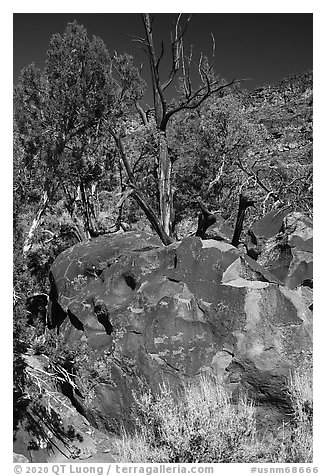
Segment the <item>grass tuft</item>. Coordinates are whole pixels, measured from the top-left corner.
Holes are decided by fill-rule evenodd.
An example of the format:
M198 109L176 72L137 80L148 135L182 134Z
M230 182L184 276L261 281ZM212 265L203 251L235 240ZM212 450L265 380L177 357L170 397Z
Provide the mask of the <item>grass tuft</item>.
M293 417L291 421L284 424L275 438L260 438L256 428L256 411L252 402L244 396L240 396L235 403L216 378L203 376L196 382L186 383L181 394L176 395L168 384L164 382L156 395L150 391L135 395L135 431L131 434L124 430L122 439L116 442L118 459L122 462L145 463L229 463L262 462L297 463L312 462L312 376L311 367L302 371L294 372L289 380L288 389L293 408Z

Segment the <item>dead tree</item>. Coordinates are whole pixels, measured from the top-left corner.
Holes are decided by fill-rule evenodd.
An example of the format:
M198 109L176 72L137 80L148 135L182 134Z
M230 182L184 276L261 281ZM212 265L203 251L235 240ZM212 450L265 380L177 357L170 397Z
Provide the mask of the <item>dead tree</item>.
M206 231L209 227L210 226L216 222L216 218L214 214L210 212L209 211L203 204L200 200L198 200L198 204L201 210L198 216L198 226L195 235L203 239L205 238L205 235Z
M250 206L255 206L255 202L246 196L241 193L240 195L238 211L236 223L233 236L231 243L233 246L238 247L240 241L240 237L243 229L243 224L247 208L252 207Z
M167 136L167 126L172 116L181 111L197 109L207 98L243 80L233 79L230 83L215 77L213 70L213 64L215 52L215 41L213 37L213 48L211 62L204 61L202 54L196 67L200 80L200 87L193 87L190 71L194 68L192 50L186 57L184 45L184 37L191 18L191 14L183 21L182 13L178 15L173 29L171 33L170 47L172 60L170 70L166 78L162 79L162 72L161 68L162 60L165 55L165 47L162 41L159 54L154 46L152 18L150 14L144 13L142 17L145 33L145 38L135 38L142 46L147 56L149 62L151 75L151 83L153 94L153 110L158 136L157 162L158 168L158 178L159 214L157 215L149 205L146 199L137 187L136 181L128 159L123 149L122 138L111 127L111 133L115 140L132 189L132 195L144 212L164 244L172 243L173 198L172 175L172 167L173 161L169 152ZM181 76L183 88L183 94L177 103L168 102L166 91L176 78ZM149 122L149 114L144 111L139 102L135 100L135 106L144 125Z
M36 232L39 227L43 217L48 208L49 204L51 201L58 187L57 183L50 184L46 181L36 214L33 220L27 235L24 241L23 246L23 255L26 256L32 247Z

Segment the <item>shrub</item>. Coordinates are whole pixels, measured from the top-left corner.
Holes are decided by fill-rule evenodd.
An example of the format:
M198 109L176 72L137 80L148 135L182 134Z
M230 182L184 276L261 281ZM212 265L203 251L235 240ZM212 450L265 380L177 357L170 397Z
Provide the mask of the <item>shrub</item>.
M135 430L132 435L123 430L122 439L116 442L119 461L138 463L156 463L160 462L175 463L224 463L235 462L240 463L251 462L304 463L312 461L312 373L309 367L294 372L289 380L288 390L292 403L293 412L292 419L281 427L277 436L260 437L256 429L256 417L254 404L242 395L234 402L224 388L212 377L201 377L198 382L185 384L181 393L175 394L167 383L162 384L157 395L148 390L140 394L134 394L135 402Z
M247 455L252 449L256 442L255 411L253 405L244 397L239 398L236 403L232 403L231 398L214 378L201 377L197 384L191 383L185 384L182 397L174 395L170 386L164 382L161 386L159 393L155 395L149 391L139 396L134 395L136 403L136 432L132 437L125 434L119 446L120 460L126 462L168 462L172 463L181 462L193 463L198 462L236 462L240 460L245 461Z
M288 388L289 395L292 402L293 414L293 419L285 425L281 433L281 437L276 441L275 446L271 452L272 456L271 462L298 463L311 463L313 460L313 394L312 363L310 358L307 363L302 367L293 372L289 379Z

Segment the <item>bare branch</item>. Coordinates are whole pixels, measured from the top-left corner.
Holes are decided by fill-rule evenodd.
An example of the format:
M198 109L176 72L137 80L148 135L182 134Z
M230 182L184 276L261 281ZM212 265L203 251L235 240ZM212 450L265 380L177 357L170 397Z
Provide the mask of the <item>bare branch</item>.
M159 64L162 58L163 58L164 52L164 43L162 40L161 45L161 52L159 57L156 63L155 67L158 73L159 65Z
M192 91L191 77L190 72L190 68L192 60L193 50L193 45L191 45L190 52L188 59L188 63L187 78L188 92L188 96L187 98L191 97Z
M193 15L191 14L189 15L183 28L179 28L181 29L181 32L179 36L177 35L179 26L179 23L181 19L182 14L179 14L175 31L176 33L175 37L175 41L178 42L183 38L186 32Z
M119 151L121 160L124 165L128 177L129 183L129 189L133 191L131 192L128 191L128 196L132 195L145 214L162 241L164 245L168 245L172 243L173 240L168 236L158 218L156 213L149 203L144 197L141 191L137 187L132 170L124 149L123 144L120 137L116 133L109 125L108 130L113 138Z
M166 127L166 125L171 116L180 111L186 109L195 109L201 105L208 97L232 85L246 80L244 79L238 79L240 80L233 79L232 81L228 82L208 91L207 90L206 86L201 87L190 96L187 100L183 102L178 106L174 108L167 112L164 118L162 127ZM217 83L218 82L214 82L216 83L210 84L210 88Z
M187 98L189 96L189 92L187 83L186 82L186 77L185 61L184 56L183 41L181 44L181 56L182 72L183 78L184 90Z
M39 203L36 215L33 220L26 238L25 238L23 246L23 251L24 257L28 253L32 246L35 233L40 223L41 219L45 212L48 206L50 199L52 196L51 192L47 189L45 189Z
M134 42L138 42L144 44L148 44L146 41L146 39L135 35L129 35L127 36L132 36L132 41Z
M222 176L224 169L226 158L225 153L223 156L222 163L219 169L219 171L217 175L209 184L207 190L208 193L214 185L219 182Z
M262 203L262 213L265 214L266 212L266 208L267 202L270 197L274 195L275 192L273 191L269 191L271 192L268 192L264 199Z
M206 206L201 202L200 197L199 199L198 197L197 202L201 210L201 211L198 216L198 221L197 230L195 234L195 236L199 236L200 238L205 239L205 235L206 231L210 226L216 222L216 216L208 210Z
M174 78L174 76L172 76L168 78L162 85L162 91L164 91L172 82Z
M211 31L212 43L213 41L212 52L212 64L213 64L215 59L215 55L216 47L215 38L212 32Z
M123 163L128 176L128 178L131 184L134 184L134 178L129 161L124 150L124 148L121 139L109 125L108 130L108 131L113 138L119 151L120 155L120 157Z
M205 82L202 75L202 68L201 66L203 55L201 51L199 62L198 65L198 71L201 78L203 84Z
M180 41L182 37L181 35L180 39L178 36L179 24L182 14L179 14L179 15L176 22L174 40L172 44L173 60L173 72L175 72L179 69L180 51Z
M189 68L192 61L193 49L193 45L191 45L190 50L189 60L188 62Z
M250 175L246 180L246 181L242 183L239 189L239 195L243 194L242 193L242 191L245 186L249 185L251 180L252 180L254 181L254 185L257 185L257 180L255 176L254 175Z
M188 17L185 24L183 28L180 27L180 23L182 15L183 14L179 14L176 23L175 27L174 32L171 32L171 38L172 60L172 64L170 73L168 78L162 85L162 92L171 84L177 73L180 67L180 58L182 53L181 51L183 47L182 44L182 39L186 32L188 26L191 19L192 15Z
M178 40L178 35L179 23L182 16L182 14L181 12L178 16L176 23L175 30L175 42L179 41Z
M50 235L50 238L44 241L45 245L46 244L50 242L55 238L57 237L57 235L49 230L43 230L43 233L46 233Z
M274 197L275 200L278 200L279 196L278 194L271 190L259 179L258 175L251 171L246 170L242 163L240 158L238 158L237 164L239 167L249 178L250 180L250 177L254 180L256 185L258 184L265 192L270 193L270 196Z
M144 126L148 124L148 118L147 114L139 104L138 101L134 100L134 102L136 109L140 116Z
M166 101L164 97L159 75L158 73L157 64L154 45L152 35L152 31L151 22L149 14L142 14L142 17L148 43L148 54L150 63L152 79L154 96L154 102L156 121L158 127L162 127L161 126L162 121L165 116L167 108Z
M141 160L145 158L147 154L147 151L144 151L145 147L143 146L140 154L138 158L135 162L132 168L133 175L135 173L137 165L139 164Z
M130 197L134 192L134 188L128 188L123 192L121 193L121 197L117 205L118 209L119 208L122 206L126 199Z

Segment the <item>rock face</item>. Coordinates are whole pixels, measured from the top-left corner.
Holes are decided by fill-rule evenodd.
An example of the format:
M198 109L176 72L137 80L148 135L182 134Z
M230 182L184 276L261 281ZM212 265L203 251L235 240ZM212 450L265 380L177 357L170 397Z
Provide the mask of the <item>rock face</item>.
M306 286L312 289L313 271L313 234L312 221L307 218L302 214L297 212L291 212L291 209L287 208L279 211L272 211L266 215L252 226L251 231L255 238L256 246L259 250L259 254L257 262L267 269L279 279L284 284L291 289L295 289L301 286Z
M69 348L78 343L91 351L93 368L102 368L100 378L94 380L92 388L83 398L76 396L90 422L99 429L117 430L122 422L128 424L133 399L132 391L145 385L155 389L163 378L177 388L185 379L195 379L203 372L212 372L234 393L245 390L260 403L273 404L280 408L287 406L287 396L284 390L284 384L290 370L297 367L311 350L312 343L311 312L298 294L284 286L280 280L253 260L225 242L192 237L163 248L159 240L145 232L130 232L120 235L103 236L74 246L57 257L51 269L50 321L52 326L57 326Z
M233 234L233 231L224 218L218 213L214 213L215 221L213 224L208 227L205 233L205 238L209 239L222 240L231 242ZM186 218L180 221L176 226L176 235L179 240L189 236L195 236L196 232L198 228L198 217Z

